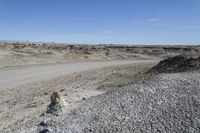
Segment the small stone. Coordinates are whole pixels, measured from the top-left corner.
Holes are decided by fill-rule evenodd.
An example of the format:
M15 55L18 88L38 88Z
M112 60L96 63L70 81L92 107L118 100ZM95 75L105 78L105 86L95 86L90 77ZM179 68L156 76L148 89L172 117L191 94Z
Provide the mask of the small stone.
M39 132L40 133L48 133L50 131L47 129L45 129Z
M62 89L58 91L62 92L65 91L63 90L65 89Z
M45 113L42 113L40 116L43 117L41 116L45 116Z
M38 125L42 126L47 127L47 123L46 123L43 121Z

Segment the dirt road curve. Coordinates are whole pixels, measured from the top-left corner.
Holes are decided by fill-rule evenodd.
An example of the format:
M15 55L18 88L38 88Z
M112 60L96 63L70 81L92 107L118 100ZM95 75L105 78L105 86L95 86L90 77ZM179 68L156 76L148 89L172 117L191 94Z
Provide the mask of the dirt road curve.
M91 62L78 63L68 64L56 64L46 65L34 66L19 68L6 68L0 69L0 91L13 88L18 86L23 85L34 82L51 79L57 77L64 75L70 74L76 72L81 72L99 68L112 66L128 64L135 63L146 63L155 62L155 60L135 60L133 61L111 61Z

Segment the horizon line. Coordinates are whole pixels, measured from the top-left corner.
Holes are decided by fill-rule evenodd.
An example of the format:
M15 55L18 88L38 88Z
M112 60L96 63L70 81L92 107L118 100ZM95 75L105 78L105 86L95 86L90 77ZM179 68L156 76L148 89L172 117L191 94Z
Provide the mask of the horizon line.
M23 43L38 43L51 44L55 44L70 45L134 45L132 46L136 45L135 46L141 45L139 46L144 45L149 45L147 46L151 45L149 46L153 45L152 46L156 45L157 46L161 45L163 46L167 45L178 46L200 46L200 43L82 43L70 42L66 42L62 41L64 42L52 41L36 41L20 40L0 40L0 44L1 42L16 43L14 42Z

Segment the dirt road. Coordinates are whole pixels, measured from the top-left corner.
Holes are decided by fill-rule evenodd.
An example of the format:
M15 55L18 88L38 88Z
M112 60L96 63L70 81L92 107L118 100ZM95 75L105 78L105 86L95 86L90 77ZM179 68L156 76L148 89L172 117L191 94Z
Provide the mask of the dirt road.
M128 64L135 63L148 63L155 62L155 60L134 60L130 61L111 61L87 62L81 63L61 64L55 64L47 65L33 66L18 68L12 67L14 68L6 68L0 69L0 91L1 91L13 88L18 86L23 85L34 82L52 79L60 76L70 74L76 72L81 72L99 68L107 67L112 66Z

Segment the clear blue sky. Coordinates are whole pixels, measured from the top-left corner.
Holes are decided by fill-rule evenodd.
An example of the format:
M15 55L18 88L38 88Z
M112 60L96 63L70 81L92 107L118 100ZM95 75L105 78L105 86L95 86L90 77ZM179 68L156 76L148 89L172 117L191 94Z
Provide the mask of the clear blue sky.
M0 0L0 40L17 40L40 41L49 41L75 43L109 43L150 44L148 43L155 44L159 43L162 44L195 44L200 43L200 0Z

